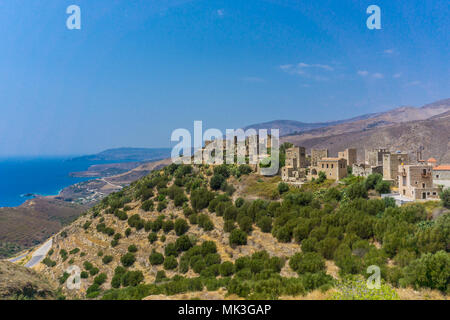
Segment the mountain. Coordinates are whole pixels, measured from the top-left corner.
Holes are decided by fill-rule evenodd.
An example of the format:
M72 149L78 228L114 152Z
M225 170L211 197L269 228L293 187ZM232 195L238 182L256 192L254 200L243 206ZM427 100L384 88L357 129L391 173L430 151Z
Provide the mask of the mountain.
M78 157L72 160L80 160L78 159L93 161L148 161L169 158L171 154L171 148L132 148L125 147L121 148L108 149L97 154Z
M434 156L439 162L450 162L450 98L418 108L404 107L395 109L372 118L309 131L301 134L288 135L282 138L282 142L289 142L309 148L328 148L332 156L336 155L338 151L351 147L358 148L358 157L361 161L364 156L364 149L383 147L393 150L400 150L413 153L423 146L423 158Z
M300 135L306 132L311 137L325 136L348 132L374 128L392 124L417 120L423 120L450 110L450 99L445 99L417 108L418 107L405 106L384 112L367 114L343 120L319 123L308 123L291 120L279 120L251 125L244 128L245 129L253 128L257 130L260 129L280 129L280 136L291 135Z
M19 251L38 244L47 239L58 231L63 227L78 217L80 213L87 209L87 206L67 202L56 199L53 197L40 197L28 201L17 207L6 207L0 208L0 258L8 257Z
M367 114L360 116L348 119L335 121L314 123L308 123L292 120L276 120L263 123L256 124L250 125L243 129L246 130L252 128L256 130L263 129L280 129L280 136L298 133L314 129L332 126L348 122L367 119L375 116L378 114L374 113L372 114Z

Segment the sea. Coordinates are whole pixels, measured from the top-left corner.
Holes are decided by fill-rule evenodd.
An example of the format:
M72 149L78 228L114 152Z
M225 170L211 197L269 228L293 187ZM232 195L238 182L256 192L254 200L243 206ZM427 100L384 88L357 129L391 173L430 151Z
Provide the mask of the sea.
M69 175L72 172L87 170L91 165L95 164L108 163L100 161L91 161L84 159L75 159L74 155L64 157L28 157L0 158L0 207L13 207L18 206L37 195L56 195L64 188L83 181L89 180L94 178L83 178L73 177Z

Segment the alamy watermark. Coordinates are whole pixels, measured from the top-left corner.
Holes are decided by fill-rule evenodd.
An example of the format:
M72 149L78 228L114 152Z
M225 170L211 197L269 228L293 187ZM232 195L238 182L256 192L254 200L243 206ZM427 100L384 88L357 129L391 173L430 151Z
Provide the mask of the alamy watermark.
M79 6L77 5L71 5L67 7L66 12L66 13L70 15L67 19L66 22L66 27L70 30L75 30L73 29L80 30L81 28L81 10Z

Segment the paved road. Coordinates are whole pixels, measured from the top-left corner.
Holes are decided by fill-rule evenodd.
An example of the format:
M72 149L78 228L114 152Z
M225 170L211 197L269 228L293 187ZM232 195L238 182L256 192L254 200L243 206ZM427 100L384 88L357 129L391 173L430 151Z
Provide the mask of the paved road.
M27 253L23 254L19 256L14 258L8 259L9 262L15 262L20 260L27 256Z
M32 258L25 264L25 267L31 268L41 262L45 257L52 246L52 239L50 239L41 246L32 254Z

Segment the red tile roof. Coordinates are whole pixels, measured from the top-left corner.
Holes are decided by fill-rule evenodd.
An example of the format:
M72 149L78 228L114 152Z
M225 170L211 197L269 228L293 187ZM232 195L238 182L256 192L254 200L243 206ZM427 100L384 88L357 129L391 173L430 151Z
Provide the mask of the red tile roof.
M433 170L436 171L450 171L450 165L441 165L434 167Z
M426 161L428 162L432 162L436 163L438 161L434 158L430 158Z

